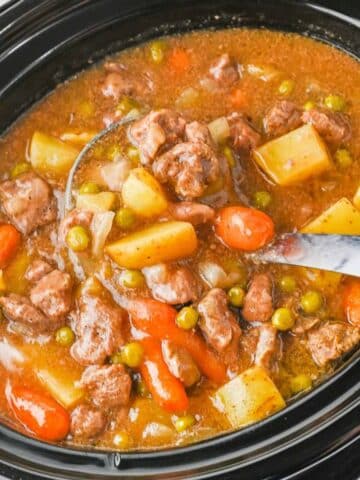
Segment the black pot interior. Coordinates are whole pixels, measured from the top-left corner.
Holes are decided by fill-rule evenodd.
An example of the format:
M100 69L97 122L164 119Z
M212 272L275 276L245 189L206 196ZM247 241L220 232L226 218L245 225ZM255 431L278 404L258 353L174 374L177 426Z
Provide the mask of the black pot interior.
M359 21L304 2L288 1L240 0L173 0L169 2L156 0L48 1L20 1L0 14L0 132L4 132L16 118L61 82L113 52L159 35L172 34L202 28L226 28L239 26L269 28L301 33L334 45L355 56L360 55ZM119 453L93 452L65 449L29 439L4 426L0 427L0 458L4 462L29 472L54 478L115 478L121 473L121 478L206 478L238 468L252 478L285 478L279 476L306 465L353 440L358 433L359 387L356 381L359 373L360 359L357 353L332 378L298 401L293 403L282 412L254 426L188 447L157 452Z

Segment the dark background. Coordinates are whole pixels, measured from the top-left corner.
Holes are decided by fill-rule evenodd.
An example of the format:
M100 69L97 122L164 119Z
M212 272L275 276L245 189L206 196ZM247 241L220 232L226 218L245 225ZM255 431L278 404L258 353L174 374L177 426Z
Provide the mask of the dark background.
M344 450L333 455L325 461L310 467L305 471L298 473L289 472L284 478L274 477L269 471L269 475L260 480L360 480L360 439L359 439L349 447ZM314 0L315 3L331 8L355 17L360 17L360 0ZM13 480L38 480L39 477L21 473L0 463L0 476ZM240 480L235 471L234 473L226 475L222 475L215 480ZM299 3L305 3L305 0L299 0ZM253 480L250 476L245 480ZM0 0L0 6L2 6L2 1ZM16 3L11 1L8 3Z

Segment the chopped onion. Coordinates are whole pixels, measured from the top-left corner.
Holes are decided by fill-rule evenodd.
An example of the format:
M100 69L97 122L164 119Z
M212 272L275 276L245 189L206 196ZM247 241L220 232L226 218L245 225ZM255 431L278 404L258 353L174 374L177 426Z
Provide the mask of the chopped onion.
M66 142L70 142L81 146L86 144L91 141L94 136L95 136L97 132L93 131L87 132L86 131L78 134L71 132L64 132L60 137L61 140Z
M247 72L251 75L265 82L271 81L272 80L278 77L281 73L280 71L271 66L262 66L250 64L248 64L246 68Z
M144 439L149 437L156 438L164 438L171 437L173 434L173 430L169 427L163 424L156 422L151 422L147 424L142 433L142 436Z
M177 107L189 108L194 106L198 100L199 98L199 91L191 87L189 87L182 92L177 99L175 103Z
M101 255L107 238L111 230L115 213L110 211L106 212L95 213L90 227L92 234L92 251L93 255L97 257Z
M226 118L224 117L220 117L208 124L208 127L211 135L215 143L220 144L225 142L226 140L230 135L230 129L229 124Z
M200 275L207 284L211 287L216 287L223 288L227 286L228 280L228 276L223 268L216 263L208 261L205 261L199 264L199 271Z

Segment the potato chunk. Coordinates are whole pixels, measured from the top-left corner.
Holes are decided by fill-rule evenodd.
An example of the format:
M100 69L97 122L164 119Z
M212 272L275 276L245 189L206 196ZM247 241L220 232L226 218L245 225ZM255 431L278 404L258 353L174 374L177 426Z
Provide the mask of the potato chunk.
M93 212L94 213L99 213L108 211L112 210L115 206L116 200L116 195L111 192L102 192L94 194L78 194L76 201L76 207L79 209Z
M30 160L34 169L40 173L56 178L67 175L80 151L73 146L67 144L56 138L38 131L35 131L32 138L30 148Z
M168 203L164 194L161 186L157 180L146 170L143 168L137 168L132 170L125 182L122 189L122 196L124 204L140 216L149 217L157 216L166 210Z
M294 130L289 133L269 142L254 150L254 157L259 166L266 172L273 181L280 185L288 185L302 181L307 178L314 175L319 174L332 167L332 163L326 147L323 141L312 125L308 124Z
M225 413L233 427L237 428L263 419L281 409L285 407L285 402L282 396L264 369L260 367L253 367L248 369L218 389L215 395L215 401Z
M75 386L75 382L79 380L78 376L73 375L69 370L59 369L57 370L45 369L46 368L37 370L37 376L41 382L56 400L66 408L71 408L81 400L84 396L84 390Z
M134 233L123 238L118 241L108 245L104 250L120 267L140 269L144 267L183 258L194 253L197 247L197 239L195 231L193 227L190 223L186 222L171 221L156 224L143 230Z
M353 201L355 206L360 210L360 185L359 188L358 187L357 191L354 196Z
M342 198L331 206L318 217L301 229L303 233L326 234L360 235L360 211L356 209L352 203L346 198Z

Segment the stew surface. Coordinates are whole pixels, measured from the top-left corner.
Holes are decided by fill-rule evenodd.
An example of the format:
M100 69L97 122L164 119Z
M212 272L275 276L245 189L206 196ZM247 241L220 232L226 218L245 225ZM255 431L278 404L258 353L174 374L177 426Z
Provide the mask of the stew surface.
M0 409L3 420L26 434L48 441L121 450L183 445L258 421L283 408L292 397L306 393L333 372L357 346L360 339L360 281L334 273L294 267L255 264L249 254L269 243L277 234L299 230L315 233L360 234L360 69L358 61L331 47L300 36L262 30L235 29L223 31L206 31L159 39L122 52L61 85L23 117L0 139L0 309ZM122 118L132 119L95 144L74 178L73 193L74 208L63 213L64 193L68 172L82 147L101 129Z

